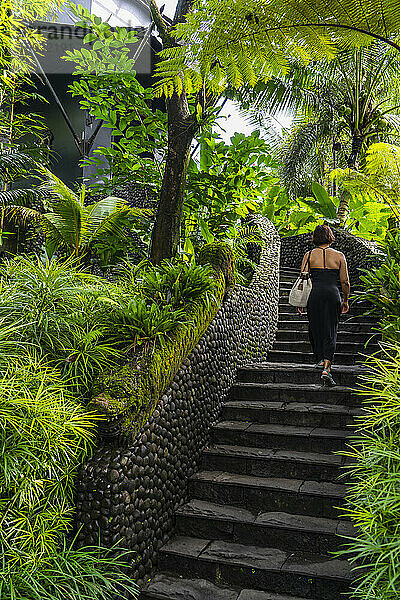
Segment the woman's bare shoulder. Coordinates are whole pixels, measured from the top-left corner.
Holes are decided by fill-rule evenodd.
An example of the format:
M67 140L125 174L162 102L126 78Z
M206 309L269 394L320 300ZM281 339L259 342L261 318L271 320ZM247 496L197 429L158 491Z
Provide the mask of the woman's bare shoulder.
M330 249L336 256L341 258L345 258L345 257L344 253L335 249L331 248Z

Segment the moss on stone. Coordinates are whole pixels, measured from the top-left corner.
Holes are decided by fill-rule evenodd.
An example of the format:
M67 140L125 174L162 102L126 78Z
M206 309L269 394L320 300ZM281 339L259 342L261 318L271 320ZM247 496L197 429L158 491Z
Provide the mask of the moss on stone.
M233 251L228 245L221 243L206 244L200 251L198 263L202 265L209 264L218 272L222 273L224 277L226 290L234 288L235 278L235 274L234 270L235 268Z
M167 389L171 383L185 358L187 358L206 330L220 308L225 291L227 279L231 282L230 278L233 256L229 247L229 252L220 253L221 258L215 274L216 282L216 287L213 300L207 305L197 303L192 306L188 315L190 322L179 326L172 337L163 348L158 347L153 351L135 355L130 361L111 373L107 373L100 377L95 385L91 407L102 413L111 421L117 417L122 417L122 434L133 435L142 428L156 407L163 390ZM223 246L220 244L215 244L209 246Z

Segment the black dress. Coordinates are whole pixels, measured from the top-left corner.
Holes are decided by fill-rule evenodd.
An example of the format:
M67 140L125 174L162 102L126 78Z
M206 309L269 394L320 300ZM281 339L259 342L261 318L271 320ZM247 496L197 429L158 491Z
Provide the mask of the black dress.
M324 268L310 268L312 284L312 290L309 297L307 305L307 312L309 324L309 332L310 342L313 350L316 363L326 359L332 362L336 347L337 331L342 303L338 283L339 269L335 269L325 268L325 249L324 252Z

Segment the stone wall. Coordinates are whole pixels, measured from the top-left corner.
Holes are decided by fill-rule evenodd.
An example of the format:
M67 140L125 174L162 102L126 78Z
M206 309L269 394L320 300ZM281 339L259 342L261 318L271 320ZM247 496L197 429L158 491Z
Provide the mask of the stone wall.
M344 253L347 259L351 285L357 284L359 280L360 270L379 263L379 246L373 242L355 236L345 231L332 227L336 240L332 247ZM286 237L282 239L281 250L281 266L295 268L300 270L302 258L307 251L311 250L314 246L312 242L310 232L296 236Z
M250 287L237 286L227 297L215 318L200 341L182 365L169 389L165 390L154 413L133 442L128 447L114 446L111 441L103 440L81 470L77 484L77 527L81 528L78 539L81 544L95 543L99 537L104 545L109 546L117 543L136 552L134 574L139 583L150 574L157 561L158 550L168 539L173 529L175 511L187 498L187 480L198 469L199 457L209 442L210 429L216 421L236 375L236 370L250 360L263 361L274 340L278 316L278 293L280 238L272 224L264 219L257 219L266 241Z

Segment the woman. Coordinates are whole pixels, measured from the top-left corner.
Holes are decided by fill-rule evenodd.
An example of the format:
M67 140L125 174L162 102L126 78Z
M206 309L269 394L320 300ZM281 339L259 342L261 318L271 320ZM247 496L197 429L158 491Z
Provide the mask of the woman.
M337 331L340 314L348 313L349 303L350 286L346 259L344 254L329 247L335 240L332 230L326 225L319 225L314 230L312 240L316 247L305 255L302 262L302 272L309 271L311 275L312 287L307 306L307 313L309 321L309 330L310 340L316 362L315 366L323 368L321 378L324 384L331 385L336 385L331 373L331 367L336 347ZM343 301L341 298L338 286L339 277L343 294Z

